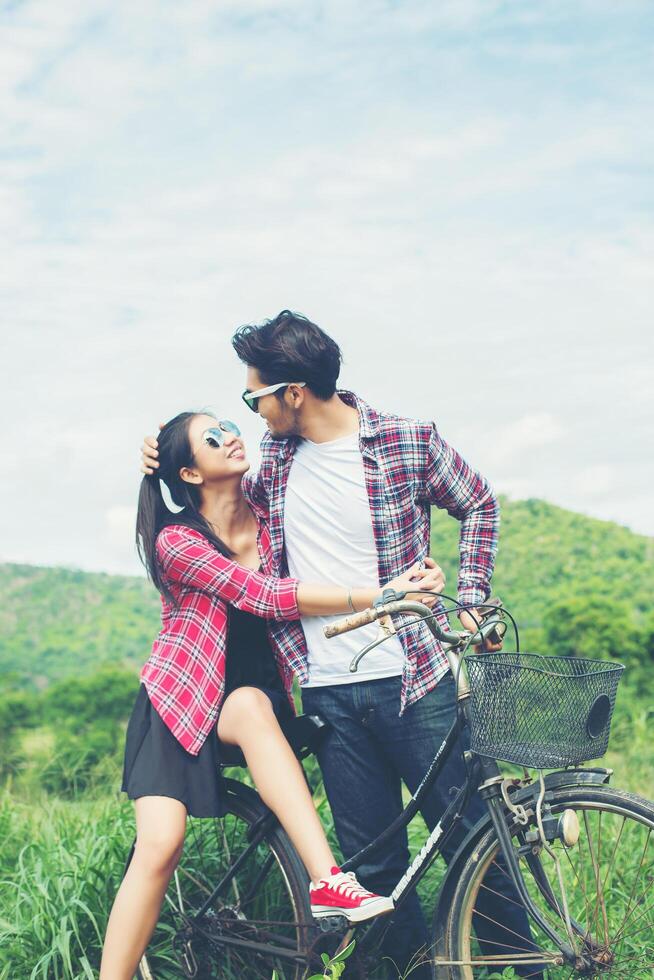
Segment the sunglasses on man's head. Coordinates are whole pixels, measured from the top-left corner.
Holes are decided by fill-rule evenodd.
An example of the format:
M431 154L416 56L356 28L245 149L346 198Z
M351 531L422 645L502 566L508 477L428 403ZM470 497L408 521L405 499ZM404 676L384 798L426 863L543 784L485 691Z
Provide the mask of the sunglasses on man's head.
M209 428L204 431L202 437L202 442L213 448L220 448L224 445L226 433L230 433L238 437L242 434L239 428L235 423L228 420L219 420L216 425Z
M258 412L258 402L259 398L277 391L290 385L294 384L298 387L304 387L307 382L281 382L252 392L244 391L241 396L246 405L254 412Z

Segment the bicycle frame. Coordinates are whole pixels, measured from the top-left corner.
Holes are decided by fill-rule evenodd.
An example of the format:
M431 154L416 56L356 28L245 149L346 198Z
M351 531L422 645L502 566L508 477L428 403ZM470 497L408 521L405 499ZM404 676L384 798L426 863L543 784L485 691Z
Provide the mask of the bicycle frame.
M463 812L472 793L479 790L485 802L512 882L529 915L559 948L566 961L575 962L575 952L566 939L553 929L532 901L523 880L504 814L501 786L503 779L497 761L465 753L464 758L468 765L466 780L391 894L397 908L402 904L424 876L461 820ZM436 781L457 744L461 732L469 727L469 688L461 667L460 659L452 644L445 644L444 649L450 669L457 682L457 711L456 718L417 789L404 809L385 831L342 865L344 871L356 870L370 854L381 846L399 830L406 828L420 808L421 803ZM378 920L370 925L358 943L360 948L369 951L375 946L388 926L389 920ZM438 639L442 635L424 604L401 602L401 611L414 613L422 619ZM399 603L388 603L385 608L388 612L399 611L392 608Z
M266 810L253 825L249 833L249 842L247 846L230 866L201 907L188 920L190 926L211 941L211 935L203 930L202 921L207 915L215 901L229 885L250 855L277 823L277 818L271 810ZM260 952L269 956L298 963L303 963L307 957L284 947L291 944L284 936L274 936L275 942L285 945L274 945L269 942L260 942L242 939L225 934L220 937L220 945ZM256 889L275 859L271 853L252 886L252 890Z
M397 908L414 891L462 819L466 805L473 792L479 791L485 800L490 820L496 833L511 880L528 914L559 949L564 960L574 963L575 953L568 941L549 925L531 899L524 883L507 823L502 793L503 776L496 761L465 752L464 757L467 767L466 780L391 893ZM376 850L383 846L394 834L407 827L419 810L423 801L439 777L450 756L457 748L462 732L469 727L469 689L453 644L445 643L444 649L450 668L457 682L456 718L418 787L401 813L381 834L342 864L343 871L355 870ZM236 875L240 867L277 821L275 815L268 810L251 829L249 844L230 867L202 906L188 922L202 933L201 922L215 901ZM305 957L281 946L221 935L220 945L245 948L296 962L304 961ZM369 923L357 941L359 950L369 954L376 947L392 918L388 916ZM442 639L443 633L430 617L430 610L421 603L388 602L384 609L389 612L411 612L423 619L434 634ZM542 889L547 899L547 881ZM284 937L275 937L284 944Z

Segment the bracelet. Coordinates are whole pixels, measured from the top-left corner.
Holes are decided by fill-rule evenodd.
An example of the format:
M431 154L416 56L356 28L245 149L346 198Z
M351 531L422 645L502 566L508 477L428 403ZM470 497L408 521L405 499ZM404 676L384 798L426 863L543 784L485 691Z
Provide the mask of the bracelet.
M349 606L350 610L354 613L356 613L356 610L353 603L352 596L352 590L351 587L348 591L347 599Z

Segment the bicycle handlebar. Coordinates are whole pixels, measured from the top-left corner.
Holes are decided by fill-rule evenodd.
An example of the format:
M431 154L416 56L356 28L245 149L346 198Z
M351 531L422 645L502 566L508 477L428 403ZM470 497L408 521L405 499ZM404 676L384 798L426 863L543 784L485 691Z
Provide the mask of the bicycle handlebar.
M433 616L431 609L423 603L405 600L397 600L381 604L340 620L325 627L324 634L326 638L331 638L361 627L381 618L386 615L398 613L413 613L423 619ZM428 624L436 637L443 642L456 645L461 641L463 634L451 632L442 629L434 619L430 619Z
M371 623L375 621L378 617L376 608L368 608L363 611L347 617L325 627L324 634L326 638L332 638Z
M420 602L398 599L389 600L333 623L324 628L324 635L328 639L359 628L391 614L402 613L413 613L422 619L427 620L427 624L435 637L442 642L455 646L470 635L466 632L448 632L437 623L430 608ZM485 606L494 606L494 609L482 616L478 631L478 639L491 637L494 643L500 641L506 630L506 625L501 618L501 600L490 600Z
M411 613L424 622L434 637L444 644L444 650L450 669L457 680L457 697L465 697L469 690L466 677L461 674L459 656L456 650L464 643L480 643L494 634L499 640L504 634L506 624L502 621L501 600L492 600L484 605L494 607L491 612L483 616L476 633L471 634L467 631L454 632L443 629L436 620L431 608L422 603L401 599L395 593L388 591L386 601L380 601L373 607L340 620L325 627L324 634L328 639L397 613ZM350 671L355 674L362 659L375 648L387 639L388 633L382 634L367 644L353 659L350 665Z

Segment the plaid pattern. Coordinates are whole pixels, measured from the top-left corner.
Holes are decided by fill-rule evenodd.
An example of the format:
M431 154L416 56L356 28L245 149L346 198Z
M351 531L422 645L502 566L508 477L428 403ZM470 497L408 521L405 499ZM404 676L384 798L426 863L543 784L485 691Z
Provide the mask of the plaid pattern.
M297 581L289 578L280 579L248 569L223 556L198 532L182 525L169 525L159 533L156 544L157 556L164 574L178 604L173 607L162 598L162 628L140 675L153 705L172 733L189 753L197 755L206 737L216 722L224 693L227 637L227 604L268 619L298 619L297 596ZM259 523L258 546L264 572L268 567L271 551L269 534L265 524ZM290 692L292 669L277 651L277 661L286 686Z
M360 443L378 558L379 581L384 584L430 553L430 505L442 508L461 522L458 597L462 603L482 603L489 595L499 524L499 510L496 497L487 482L467 464L457 452L442 439L433 423L414 421L374 410L350 391L338 391L341 398L359 411ZM274 440L266 433L261 444L262 461L258 474L244 479L244 489L250 504L263 520L268 515L272 553L270 557L272 573L281 577L288 575L284 549L283 511L286 488L297 438ZM447 670L447 662L441 647L423 624L412 623L398 634L406 654L403 676L401 711L432 689ZM271 623L271 635L284 662L291 665L301 684L308 679L306 639L300 622ZM410 623L410 617L396 617L396 622ZM444 614L438 618L444 626L448 625Z

